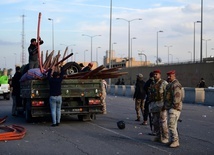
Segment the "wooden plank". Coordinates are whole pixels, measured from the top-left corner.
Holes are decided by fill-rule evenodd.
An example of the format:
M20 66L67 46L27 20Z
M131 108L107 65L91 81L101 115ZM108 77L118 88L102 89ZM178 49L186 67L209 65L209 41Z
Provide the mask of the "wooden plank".
M87 79L91 77L89 76L92 76L96 74L101 71L101 70L105 68L102 64L101 66L100 66L93 70L89 72L86 72L88 73L81 78L83 79Z

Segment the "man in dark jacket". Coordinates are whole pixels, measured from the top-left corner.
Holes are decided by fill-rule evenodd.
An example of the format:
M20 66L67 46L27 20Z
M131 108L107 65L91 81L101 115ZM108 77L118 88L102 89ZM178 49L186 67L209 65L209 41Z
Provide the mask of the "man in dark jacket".
M59 126L61 118L61 107L62 103L61 88L61 83L63 79L63 73L64 75L63 68L61 68L61 72L55 72L55 68L53 65L53 68L49 70L48 75L49 84L50 88L49 87L50 99L49 97L50 107L51 111L52 121L53 124L50 126L56 127L54 126ZM52 70L54 71L52 76L51 77Z
M144 122L143 121L142 125L147 125L147 123L149 112L149 100L151 91L150 93L150 86L152 82L153 84L154 80L154 76L153 78L154 73L152 71L149 75L149 78L146 82L144 86L144 89L146 93L146 99L144 107L144 112L143 116Z
M29 69L36 68L40 67L39 66L38 55L38 50L37 43L35 38L32 38L31 41L31 43L29 47L28 46L29 58ZM43 40L40 39L39 42L40 45L44 43Z
M134 121L140 121L140 112L141 110L143 116L144 111L144 107L146 92L144 91L144 87L145 83L143 79L143 75L142 74L138 74L137 76L137 80L135 86L135 91L133 97L134 102L135 100L135 108L137 116L137 119Z
M12 80L12 89L13 87L12 94L13 103L12 110L12 115L14 116L18 115L16 113L16 108L17 106L21 106L20 90L20 84L19 80L20 80L22 75L20 71L20 67L18 65L16 68L16 72L13 77Z

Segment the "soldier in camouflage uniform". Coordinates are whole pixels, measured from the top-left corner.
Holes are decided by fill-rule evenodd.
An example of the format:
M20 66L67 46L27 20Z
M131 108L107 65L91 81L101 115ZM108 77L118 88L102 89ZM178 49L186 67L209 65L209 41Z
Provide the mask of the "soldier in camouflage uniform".
M151 84L150 89L151 89L150 100L149 109L150 113L152 113L153 120L154 132L156 133L156 137L155 137L154 141L160 142L167 143L168 137L167 138L168 133L165 133L166 137L164 137L162 132L166 130L161 129L164 127L162 126L167 126L167 121L165 120L161 120L162 113L161 109L162 110L164 103L164 95L166 86L168 83L164 80L161 79L161 74L160 70L155 70L154 73L154 83Z
M167 72L167 76L168 78L167 80L169 83L166 88L165 99L164 105L162 111L165 113L167 113L167 117L166 115L165 118L166 120L168 115L168 126L171 138L171 140L170 147L174 148L179 146L179 138L177 128L177 123L179 119L182 108L182 87L178 80L177 80L175 75L175 71L174 70L172 71ZM167 130L167 128L163 129L166 130Z

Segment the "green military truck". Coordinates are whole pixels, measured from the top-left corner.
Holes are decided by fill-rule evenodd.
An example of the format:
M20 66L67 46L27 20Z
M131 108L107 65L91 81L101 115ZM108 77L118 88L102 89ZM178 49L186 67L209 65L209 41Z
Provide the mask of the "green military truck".
M83 121L88 120L95 119L97 114L103 114L102 91L102 79L63 79L61 88L62 92L62 106L61 111L62 115L77 115L79 120ZM23 105L25 113L25 117L27 122L32 121L32 118L37 117L41 117L50 116L49 93L49 84L48 80L29 80L27 81L21 82L21 90L20 95L22 98Z

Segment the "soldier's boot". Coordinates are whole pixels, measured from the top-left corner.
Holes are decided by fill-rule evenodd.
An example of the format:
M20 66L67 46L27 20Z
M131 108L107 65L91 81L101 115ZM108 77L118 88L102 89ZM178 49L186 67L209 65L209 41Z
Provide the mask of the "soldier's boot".
M162 138L161 142L165 144L168 144L169 142L168 138Z
M140 121L140 117L136 117L138 118L134 121Z
M179 147L179 141L177 140L175 141L173 141L170 145L171 148L174 148Z
M157 136L152 140L155 142L161 142L161 137Z

